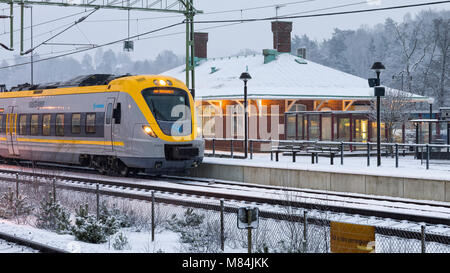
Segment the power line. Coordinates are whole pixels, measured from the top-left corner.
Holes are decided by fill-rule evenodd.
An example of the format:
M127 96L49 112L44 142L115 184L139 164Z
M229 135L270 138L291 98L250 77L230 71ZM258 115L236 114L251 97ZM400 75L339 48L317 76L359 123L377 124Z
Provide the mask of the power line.
M415 4L406 5L389 7L372 9L368 9L338 12L330 13L314 14L294 16L282 16L277 18L275 17L259 18L236 20L225 20L203 21L196 21L193 23L234 23L227 25L232 25L242 23L262 21L272 20L277 19L294 19L315 17L332 16L337 15L352 14L388 10L399 9L423 6L442 4L446 3L450 3L450 1L437 1L439 2L434 2ZM136 35L118 40L110 42L93 47L75 51L67 53L38 60L37 62L58 58L90 50L97 48L106 46L121 42L129 39L133 39L138 37L143 36L160 31L180 25L185 23L184 20L183 22L177 23ZM0 68L0 69L4 69L29 64L30 62L23 63L5 66ZM224 27L222 26L215 26L218 27ZM168 36L169 34L165 35Z
M125 41L129 39L137 38L137 37L146 35L160 31L174 27L180 25L185 24L185 21L173 24L153 30L143 33L128 37L110 42L98 45L91 48L87 48L67 53L38 60L34 61L34 63L53 59L63 57L70 55L79 53L97 48L98 48L114 44ZM30 64L32 62L26 62L24 63L10 65L2 67L0 67L0 69L4 69L14 67Z
M315 14L292 16L269 17L263 18L240 19L226 20L219 20L197 21L193 22L197 24L208 23L221 23L242 22L246 22L265 21L279 19L295 19L317 17L331 16L338 15L353 14L371 12L379 11L400 9L416 7L425 6L436 5L441 4L450 3L450 1L440 1L436 2L432 2L416 4L405 5L388 7L382 8L369 9L346 11L327 13ZM364 2L359 2L362 3Z
M214 14L219 14L235 12L239 12L253 10L269 8L277 7L276 6L280 4L275 4L271 5L261 6L246 8L238 9L226 10L207 12L196 14L196 16L202 16ZM148 20L162 19L173 18L180 18L186 16L184 15L175 15L173 16L168 16L150 17L134 19L132 20L139 20L143 21ZM127 19L106 19L104 20L90 20L85 22L120 22L129 20ZM302 0L304 1L300 1L285 3L282 4L284 5L292 5L305 3L312 2L321 1L319 0Z
M51 37L47 39L43 42L32 48L28 50L23 53L25 55L33 51L40 46L44 44L50 40L58 36L71 28L76 25L80 23L86 19L88 17L98 10L98 8L96 8L88 14L82 17L69 26L63 30L59 32Z
M47 21L42 22L37 24L34 24L33 27L36 27L50 23L58 21L72 17L89 12L90 12L95 9L90 9L92 10L86 10L82 12L79 12L65 16L54 19ZM0 36L5 35L10 33L10 31L6 32L4 32L0 34ZM28 27L24 27L24 29L27 29L32 27L30 26L26 26ZM17 32L21 30L22 29L17 29L13 31L16 32Z

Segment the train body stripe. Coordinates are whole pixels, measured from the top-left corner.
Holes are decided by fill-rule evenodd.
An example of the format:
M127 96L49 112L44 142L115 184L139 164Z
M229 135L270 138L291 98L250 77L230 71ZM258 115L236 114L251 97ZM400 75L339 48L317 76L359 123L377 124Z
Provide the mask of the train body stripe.
M111 145L118 146L124 146L124 142L114 141L115 142L109 141L99 141L79 140L68 140L48 139L38 139L32 138L34 139L28 138L17 138L17 141L22 142L32 142L60 144L71 144L92 145L98 145L107 146Z

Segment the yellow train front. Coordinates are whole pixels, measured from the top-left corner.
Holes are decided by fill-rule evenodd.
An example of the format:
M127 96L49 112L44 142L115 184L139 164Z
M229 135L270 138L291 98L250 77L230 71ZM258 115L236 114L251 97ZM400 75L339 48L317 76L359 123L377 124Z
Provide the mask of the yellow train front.
M0 156L6 160L27 160L37 162L51 162L87 166L97 169L102 173L118 173L125 175L131 172L143 172L151 174L178 173L185 172L188 168L195 167L202 162L204 151L204 141L197 137L197 124L193 99L184 83L174 78L154 75L118 76L104 74L81 76L66 82L52 84L30 85L22 85L14 88L9 92L0 92Z

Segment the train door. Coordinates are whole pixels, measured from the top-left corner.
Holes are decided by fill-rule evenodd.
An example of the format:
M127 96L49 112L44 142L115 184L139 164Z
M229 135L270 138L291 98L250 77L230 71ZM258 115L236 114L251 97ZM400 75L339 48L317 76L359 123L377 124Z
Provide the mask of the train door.
M105 122L104 126L105 130L104 135L105 133L105 150L110 151L114 150L113 149L113 111L115 100L114 98L108 98L107 100L105 112Z
M8 150L10 155L18 156L19 152L17 140L17 106L9 106L7 111L6 120L6 135Z

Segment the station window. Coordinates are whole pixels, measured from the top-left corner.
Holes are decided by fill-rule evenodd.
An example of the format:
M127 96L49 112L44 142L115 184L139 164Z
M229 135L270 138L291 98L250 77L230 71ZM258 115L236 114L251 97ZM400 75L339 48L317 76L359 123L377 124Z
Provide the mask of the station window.
M44 136L50 136L51 134L51 129L50 125L51 119L51 115L49 114L44 114L43 117L42 132Z
M27 115L20 115L19 122L19 133L20 135L24 135L28 134L26 132L27 130L26 131L27 126L26 128Z
M56 117L56 135L59 136L64 136L64 114L57 114Z
M38 135L39 131L39 115L35 114L33 115L31 115L31 135Z
M90 133L92 134L96 132L95 125L96 114L95 113L91 113L86 115L86 133Z
M81 130L81 114L72 114L71 127L72 134L80 134Z

